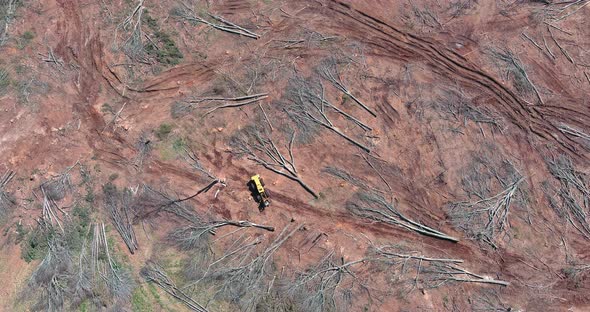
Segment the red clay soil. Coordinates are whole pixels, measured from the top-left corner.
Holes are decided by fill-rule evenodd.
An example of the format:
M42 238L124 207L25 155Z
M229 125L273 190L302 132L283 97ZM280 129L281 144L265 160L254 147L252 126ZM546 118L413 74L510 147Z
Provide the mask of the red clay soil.
M357 267L358 279L366 291L356 291L349 311L464 311L476 309L475 301L487 292L497 295L503 307L518 311L589 311L589 282L586 271L572 278L567 269L590 264L589 240L552 209L542 184L560 185L548 168L548 162L560 156L569 158L582 176L590 174L590 106L586 95L590 92L589 20L590 8L584 0L558 12L571 1L458 1L207 1L198 5L261 35L257 41L177 19L169 11L181 4L170 0L144 2L147 9L172 36L185 57L176 65L163 65L151 58L146 64L132 60L114 46L122 42L123 31L118 27L135 5L122 1L42 0L34 3L24 0L9 28L11 40L0 48L0 69L6 69L14 82L0 98L0 171L15 170L16 178L5 188L17 197L17 205L4 222L5 233L13 233L16 221L34 228L41 213L38 185L77 162L92 169L96 198L92 205L97 219L109 222L102 208L101 186L116 172L118 187L133 187L145 183L185 198L207 184L208 179L189 165L173 145L179 140L192 147L204 166L228 184L188 201L199 213L271 225L280 230L293 222L305 228L275 254L275 267L302 272L331 251L346 261L364 258L370 245L400 245L432 257L459 258L470 272L511 283L506 287L477 283L453 283L430 289L421 284L404 296L367 264ZM302 180L321 195L316 200L296 183L232 152L231 137L249 125L262 122L260 106L266 110L282 149L288 145L288 129L295 127L283 110L290 77L317 77L315 68L331 55L348 61L340 74L353 94L376 112L375 118L325 81L325 98L371 126L372 131L363 132L341 116L333 115L338 130L372 147L369 156L333 132L321 129L310 142L295 142L294 157ZM471 201L462 182L475 158L488 155L494 164L511 163L523 177L528 201L509 210L507 227L497 236L496 249L470 236L450 218L450 203ZM455 243L420 235L416 232L352 215L346 205L362 187L327 174L325 167L338 167L384 193L406 217L460 239ZM15 282L0 295L1 311L27 310L19 295L36 264L22 261L10 234L5 236L0 263L0 280ZM207 116L200 107L177 119L170 116L173 105L188 98L216 94L216 88L226 95L240 96L240 89L270 95L259 104L217 110ZM136 274L164 243L164 234L178 225L164 214L147 229L135 223L140 246L138 254L130 255L114 230L113 235ZM464 110L454 117L436 106L451 91L462 95L472 110L488 114L500 125L472 120ZM272 205L260 213L245 184L254 173L263 175L272 197ZM526 72L518 80L510 67L493 56L499 51L509 51ZM48 86L24 99L15 82L33 79ZM151 139L152 150L139 166L136 161L143 135ZM159 137L156 133L161 124L173 125L171 133ZM18 44L26 30L36 37L23 47ZM261 82L249 88L252 68L257 70ZM58 204L68 210L80 192ZM42 60L51 50L61 65ZM104 104L110 105L119 116L104 112ZM325 37L314 41L311 32ZM493 195L502 190L490 185Z

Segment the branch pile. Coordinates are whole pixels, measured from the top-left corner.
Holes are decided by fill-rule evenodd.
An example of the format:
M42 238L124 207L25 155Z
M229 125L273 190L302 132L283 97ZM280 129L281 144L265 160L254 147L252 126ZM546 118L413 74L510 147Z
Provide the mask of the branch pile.
M286 226L275 238L272 242L257 251L257 246L262 246L261 237L255 238L245 236L232 240L230 246L224 250L224 254L199 262L194 262L188 276L191 281L183 289L189 288L198 289L201 293L206 286L213 293L212 300L218 298L227 300L235 303L241 307L243 311L256 311L256 307L273 287L274 279L270 275L273 270L273 259L276 251L303 226L298 226L294 228Z
M105 205L113 225L119 233L132 255L138 249L138 245L132 223L133 218L132 213L130 210L133 198L130 190L126 189L121 192L118 191L115 185L108 183L103 186L103 190Z
M495 238L499 233L503 233L506 229L508 225L508 216L512 200L516 193L520 184L525 178L521 177L499 193L493 196L485 198L472 202L461 202L453 203L451 207L451 217L456 225L469 234L473 238L480 239L496 248L497 247L494 243Z
M4 175L0 177L0 217L6 215L13 206L16 205L16 201L14 197L10 193L5 190L5 188L15 175L14 171L7 171Z
M579 232L590 240L590 225L588 219L588 215L590 212L590 195L589 180L587 174L577 170L574 165L571 159L565 156L561 156L553 160L548 161L549 169L551 173L559 182L559 189L557 190L548 183L544 183L544 188L551 206L558 214L562 218L572 225ZM553 195L549 194L552 191L557 194Z
M131 12L117 27L116 32L120 29L128 33L127 37L123 44L124 51L131 59L135 59L146 63L145 57L145 53L143 41L143 37L149 38L142 30L143 14L145 10L144 4L144 0L138 0L138 2ZM116 33L114 38L117 38Z
M526 208L528 214L528 198L525 179L511 162L506 160L494 161L497 157L488 153L473 155L472 162L468 164L463 173L463 177L461 181L463 190L470 199L449 204L449 216L454 225L466 233L469 238L477 240L489 245L493 248L497 248L496 244L501 235L508 233L510 227L509 216L512 207ZM528 215L526 221L530 224L530 215Z
M466 96L462 91L446 90L431 104L443 119L461 123L465 127L468 121L474 122L480 129L481 133L485 135L481 124L487 124L494 130L498 130L502 132L504 128L501 117L500 117L483 107L478 107L473 104L471 99Z

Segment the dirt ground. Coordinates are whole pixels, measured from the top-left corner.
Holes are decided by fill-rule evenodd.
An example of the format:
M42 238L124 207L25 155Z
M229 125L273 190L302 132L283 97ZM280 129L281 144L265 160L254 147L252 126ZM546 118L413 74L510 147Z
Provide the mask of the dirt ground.
M139 287L148 287L139 270L149 261L159 261L173 272L195 257L191 253L171 247L166 236L183 223L172 213L136 210L132 221L139 247L132 255L115 229L106 209L102 186L110 181L121 189L148 185L181 199L190 196L214 179L223 180L207 192L182 202L198 214L214 220L243 220L275 227L275 233L249 228L242 231L269 244L284 230L299 226L299 230L273 253L263 282L266 288L281 289L275 279L297 279L331 254L337 261L322 271L343 273L322 306L297 305L298 295L290 295L291 311L589 311L590 233L590 105L586 96L590 91L590 1L476 1L472 0L358 1L124 1L20 0L7 26L7 39L0 49L0 175L11 170L16 174L4 188L17 202L4 216L0 278L10 282L0 296L1 311L36 310L31 298L24 299L30 277L44 257L27 262L22 259L16 224L32 232L44 217L40 186L71 167L73 191L57 203L63 223L80 202L90 208L92 221L106 223L117 253ZM253 127L263 128L283 156L295 161L296 179L285 168L257 163L253 155L239 156L235 139ZM303 89L296 78L321 86L322 110L331 120L313 129L290 111ZM381 195L397 211L387 217L354 213L352 206L368 193ZM264 177L272 205L260 213L245 184L256 172ZM220 16L256 34L256 38L230 33L184 17L179 12L194 12L196 16L218 24L211 15ZM393 246L414 256L394 265L372 254L378 246ZM469 274L443 273L421 257L457 259ZM209 310L249 309L240 299L228 300L200 295L192 296L196 301L212 300ZM139 29L141 43L157 52L129 52L138 5L145 16ZM187 309L156 287L151 311ZM224 250L237 235L224 226L215 237L214 250ZM265 94L262 99L242 106L213 109L216 105L236 103L231 98ZM417 223L458 239L456 243L414 231ZM345 93L321 74L327 63L334 67ZM192 166L186 154L190 148L210 176ZM170 39L183 57L166 62ZM330 103L366 125L366 129L326 105ZM121 303L124 310L141 310L130 297ZM295 180L299 179L317 194L315 198ZM6 88L2 89L2 70L8 74ZM314 293L314 279L302 287ZM556 163L571 169L557 172ZM203 98L225 98L220 103ZM97 310L117 309L107 304ZM333 169L347 174L338 178ZM369 153L350 141L366 146Z

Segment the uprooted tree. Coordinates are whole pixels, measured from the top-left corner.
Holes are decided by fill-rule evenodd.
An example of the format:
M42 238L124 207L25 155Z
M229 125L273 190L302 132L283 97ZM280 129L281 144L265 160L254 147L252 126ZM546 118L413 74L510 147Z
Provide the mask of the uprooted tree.
M184 99L183 101L175 102L171 109L171 114L173 118L179 118L189 113L195 108L202 108L207 110L202 116L206 116L214 112L219 109L232 108L236 108L259 102L260 101L268 97L268 93L260 93L256 94L236 97L192 97Z
M133 215L131 210L132 199L133 201L131 190L125 189L120 192L117 190L116 186L110 183L106 183L103 187L105 206L109 214L112 223L125 243L132 255L139 248L133 227Z
M509 230L510 223L508 217L513 206L526 207L528 203L528 196L525 190L525 179L516 168L514 164L507 160L493 161L494 158L487 153L473 155L472 161L466 168L461 182L464 191L470 200L451 203L449 207L449 216L455 226L462 230L472 239L478 240L491 246L497 248L496 244L499 238ZM526 222L530 222L530 216L527 216Z
M283 153L275 143L271 135L266 131L253 126L250 126L243 129L234 136L230 143L233 152L240 156L243 156L256 163L273 172L296 182L304 188L305 190L316 198L318 198L317 193L302 180L296 166L293 151L293 146L295 138L295 132L292 133L287 147L288 157Z
M369 113L374 117L377 117L377 114L360 100L352 94L348 87L344 83L342 80L341 75L338 69L338 60L334 58L328 58L322 62L318 68L318 72L324 79L328 81L336 88L347 96L349 97L363 109Z
M7 171L4 175L0 177L0 217L6 215L16 203L15 199L10 193L5 190L5 188L15 175L14 171Z
M459 265L464 260L426 256L401 246L389 245L383 246L372 246L372 252L379 257L384 258L386 263L390 266L389 270L395 272L396 280L406 284L410 283L408 292L418 287L423 288L436 288L451 283L473 283L490 284L502 286L509 286L509 282L494 279L487 276L471 272Z
M190 309L194 311L201 312L207 312L208 310L176 286L176 285L160 265L152 261L150 261L143 267L140 273L144 279L157 285L170 295L180 301Z
M175 16L179 18L190 22L194 24L203 24L215 29L237 35L243 36L254 39L259 39L260 35L254 32L236 24L218 15L215 15L208 12L202 15L198 14L193 7L190 6L183 2L182 2L182 7L175 8L172 13Z
M590 180L586 174L577 169L571 159L562 155L551 160L547 161L549 169L551 173L559 183L558 188L548 181L543 184L543 188L551 207L555 210L558 215L570 224L581 234L588 239L590 239L590 225L587 217L590 212Z
M241 307L242 311L256 311L257 306L274 286L273 270L274 255L281 246L303 227L301 226L287 226L271 241L265 244L264 236L255 237L243 234L236 238L232 238L221 254L215 255L210 249L208 253L199 253L201 256L194 257L188 265L185 275L187 279L187 284L181 288L187 292L201 292L206 291L212 294L209 300L221 299L234 303Z
M304 140L311 140L321 127L329 130L370 154L370 148L354 139L340 130L331 119L330 113L337 113L341 115L346 119L352 122L366 132L372 128L361 121L328 101L325 96L325 91L321 82L316 80L306 80L298 75L290 79L283 105L285 111L297 126Z
M458 242L458 239L443 233L435 229L412 220L404 215L394 204L389 202L378 194L364 192L360 192L356 194L355 198L347 203L346 207L352 214L369 220L400 227L416 232L420 234L454 242Z
M213 221L194 223L174 230L169 236L170 240L182 250L192 250L196 249L203 250L207 249L211 246L208 245L209 237L216 235L216 231L222 227L231 226L239 228L257 228L272 232L274 231L274 227L255 223L249 221L243 220L236 221L232 220L213 220Z

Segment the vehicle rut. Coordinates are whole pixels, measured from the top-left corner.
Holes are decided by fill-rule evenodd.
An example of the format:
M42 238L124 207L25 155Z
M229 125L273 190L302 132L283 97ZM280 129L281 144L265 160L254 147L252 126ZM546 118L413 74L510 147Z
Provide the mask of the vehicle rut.
M447 48L441 43L405 32L379 19L354 8L348 4L333 0L328 5L327 15L334 15L332 28L345 29L347 33L353 34L356 38L372 47L376 54L402 61L415 60L422 60L431 66L434 72L447 78L459 82L465 86L482 90L494 97L497 101L490 101L490 105L510 122L528 134L532 134L545 140L556 143L560 150L578 159L589 160L586 153L578 153L584 146L561 133L557 127L560 123L567 122L561 114L552 118L543 113L543 106L532 105L526 102L491 76L457 53ZM590 124L590 118L584 116L586 124Z

